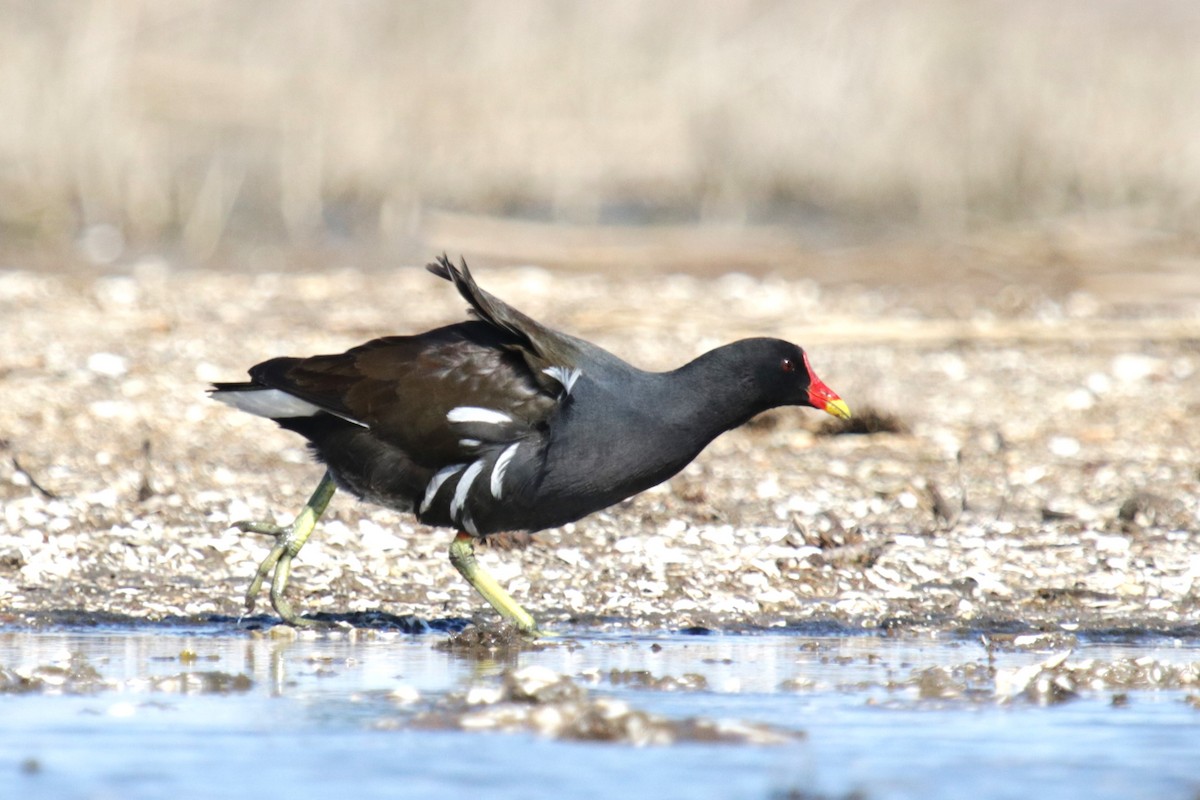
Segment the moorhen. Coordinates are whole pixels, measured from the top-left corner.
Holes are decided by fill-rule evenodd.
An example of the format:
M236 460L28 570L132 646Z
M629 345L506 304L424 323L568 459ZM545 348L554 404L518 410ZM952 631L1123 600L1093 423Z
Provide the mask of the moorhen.
M532 532L569 523L641 492L676 474L717 436L776 406L812 406L844 419L850 416L849 406L812 373L806 353L793 343L769 338L746 339L717 348L670 372L643 372L594 344L545 327L477 286L464 260L457 268L444 255L427 269L452 283L470 305L474 319L415 335L378 338L337 355L273 358L249 369L249 382L213 384L212 397L244 411L269 418L306 438L327 472L291 526L237 523L242 530L273 534L277 543L259 566L245 598L250 610L266 576L272 575L270 598L281 618L294 625L309 624L284 597L291 566L338 486L365 500L415 516L421 523L458 529L449 551L451 563L498 613L524 631L535 631L535 621L475 560L473 542L499 532Z

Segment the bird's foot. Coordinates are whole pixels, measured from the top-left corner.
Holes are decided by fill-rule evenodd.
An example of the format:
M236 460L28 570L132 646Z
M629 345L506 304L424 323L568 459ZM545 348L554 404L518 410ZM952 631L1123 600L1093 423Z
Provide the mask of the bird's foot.
M269 535L275 537L276 543L258 566L254 577L245 595L246 613L253 613L264 582L270 576L270 596L272 605L278 615L288 624L299 627L314 626L318 622L301 617L284 594L290 577L291 563L311 531L311 525L306 533L298 523L302 520L299 515L296 521L286 527L255 521L241 521L233 523L233 527L245 532Z
M253 521L236 522L232 526L246 532L270 535L276 539L275 545L259 565L245 596L245 606L248 613L253 612L257 597L265 580L270 576L270 596L273 608L286 623L299 627L311 627L323 624L315 620L301 617L285 596L293 560L309 538L336 489L332 478L327 472L317 488L290 525L285 526Z

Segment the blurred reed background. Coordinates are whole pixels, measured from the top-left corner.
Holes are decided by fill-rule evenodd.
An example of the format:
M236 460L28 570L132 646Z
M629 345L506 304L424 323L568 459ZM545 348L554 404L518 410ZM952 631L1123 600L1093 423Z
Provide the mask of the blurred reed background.
M1091 230L1104 242L1125 234L1192 253L1200 215L1200 4L1192 0L855 0L839 1L388 2L383 0L3 0L0 8L0 253L39 252L104 262L147 251L172 252L191 264L219 263L266 245L293 251L346 247L417 260L442 247L514 261L662 264L780 260L782 252L899 237L936 240L998 230Z

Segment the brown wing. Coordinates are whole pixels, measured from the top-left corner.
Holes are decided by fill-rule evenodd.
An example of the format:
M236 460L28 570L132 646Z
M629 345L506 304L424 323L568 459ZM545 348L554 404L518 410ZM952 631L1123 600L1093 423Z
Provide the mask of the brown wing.
M519 439L541 427L557 407L560 397L544 388L544 376L535 376L508 334L484 322L467 322L412 336L395 336L374 340L338 355L324 355L301 359L273 359L250 370L255 382L290 393L331 413L366 426L374 436L403 450L414 462L431 469L472 459L482 446ZM496 412L489 416L475 409Z

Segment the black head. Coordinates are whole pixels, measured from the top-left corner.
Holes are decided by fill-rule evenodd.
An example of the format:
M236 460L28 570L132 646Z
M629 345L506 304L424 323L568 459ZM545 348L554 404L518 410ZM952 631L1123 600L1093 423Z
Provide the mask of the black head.
M813 372L807 355L801 347L782 340L762 338L744 340L737 344L743 364L750 372L749 378L757 393L769 407L788 405L810 406L844 419L850 417L850 411L846 403L822 381Z

